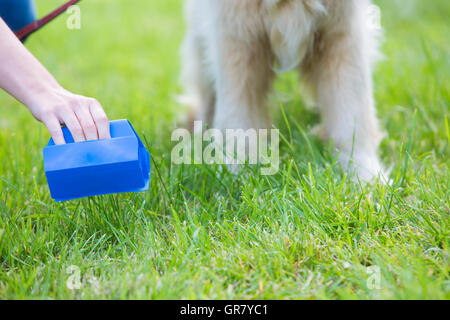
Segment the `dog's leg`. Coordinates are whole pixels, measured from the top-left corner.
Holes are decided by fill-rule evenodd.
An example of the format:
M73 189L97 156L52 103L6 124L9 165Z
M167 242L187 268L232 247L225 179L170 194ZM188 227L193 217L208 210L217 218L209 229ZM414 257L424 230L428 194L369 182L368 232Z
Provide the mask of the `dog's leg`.
M182 68L181 79L184 89L184 93L180 100L180 102L185 104L192 108L189 121L192 125L193 120L201 120L205 126L212 126L214 112L215 94L213 83L207 73L207 68L205 58L205 51L202 45L201 38L192 30L189 30L183 44L181 52L182 58ZM190 26L191 29L195 28L195 26Z
M359 178L366 181L383 172L377 153L378 146L381 139L375 110L371 74L372 39L370 32L363 32L364 28L359 28L352 24L352 27L344 28L330 26L316 40L315 50L305 62L302 69L313 86L316 93L317 102L321 112L323 124L320 134L324 139L332 139L337 148L340 162L351 171L355 170Z
M216 87L217 97L214 120L214 126L219 129L256 129L269 128L271 125L266 103L266 98L271 86L273 75L270 49L262 43L254 41L247 41L235 39L231 36L221 35L218 45L220 49L215 59L217 66L213 69L217 71L216 78Z
M257 133L253 130L270 128L271 123L266 103L266 98L271 86L274 72L271 67L272 59L270 48L264 43L254 40L249 37L241 40L231 34L221 33L217 43L219 50L213 60L217 65L212 69L216 71L216 90L217 96L214 119L214 127L221 130L226 134L225 138L226 150L225 155L229 170L234 173L240 172L242 163L250 159L250 154L254 154L259 142L255 141ZM233 132L237 134L236 138L231 136L228 129L240 130ZM255 138L246 140L247 133ZM237 142L236 149L233 147Z

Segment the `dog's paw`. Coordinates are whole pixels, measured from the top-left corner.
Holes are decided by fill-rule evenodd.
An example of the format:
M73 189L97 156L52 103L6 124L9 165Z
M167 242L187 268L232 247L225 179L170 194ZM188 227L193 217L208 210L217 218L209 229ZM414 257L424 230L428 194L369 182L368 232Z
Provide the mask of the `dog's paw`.
M355 181L360 181L364 183L369 183L373 182L377 180L382 183L390 184L389 174L384 168L381 163L379 159L376 155L372 155L365 153L356 153L351 157L344 154L340 154L338 158L340 162L347 170L352 176Z

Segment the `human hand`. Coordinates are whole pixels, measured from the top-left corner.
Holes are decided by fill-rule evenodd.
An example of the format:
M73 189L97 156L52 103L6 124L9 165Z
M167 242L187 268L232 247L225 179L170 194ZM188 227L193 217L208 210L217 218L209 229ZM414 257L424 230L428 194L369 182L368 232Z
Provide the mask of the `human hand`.
M51 135L56 145L65 143L64 137L61 129L61 125L66 125L76 142L110 138L109 121L100 103L95 99L74 94L61 87L57 86L36 95L33 99L33 103L27 106L36 119L44 123Z

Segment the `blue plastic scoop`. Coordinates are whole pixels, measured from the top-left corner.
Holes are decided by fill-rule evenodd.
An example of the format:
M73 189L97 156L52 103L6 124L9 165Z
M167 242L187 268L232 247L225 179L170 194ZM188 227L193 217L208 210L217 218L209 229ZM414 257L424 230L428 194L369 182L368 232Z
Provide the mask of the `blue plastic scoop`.
M150 155L128 120L110 121L111 139L81 142L75 143L71 134L67 128L62 128L66 143L65 145L55 145L52 138L43 150L44 166L49 188L53 199L58 202L91 196L115 193L147 191L149 187L150 167Z

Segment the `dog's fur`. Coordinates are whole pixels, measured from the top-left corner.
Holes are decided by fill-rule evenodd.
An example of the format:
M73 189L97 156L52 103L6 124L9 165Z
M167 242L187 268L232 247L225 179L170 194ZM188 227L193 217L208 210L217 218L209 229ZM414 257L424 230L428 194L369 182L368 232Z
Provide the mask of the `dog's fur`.
M267 128L271 126L266 103L266 98L276 73L296 68L301 72L301 77L311 90L321 113L323 124L318 131L323 139L332 139L338 151L340 161L344 166L355 169L361 179L368 180L383 171L376 153L381 137L379 132L373 96L372 67L376 52L375 32L367 23L370 0L187 0L186 11L188 30L182 49L183 67L182 77L188 98L197 110L197 118L218 129L234 129Z

